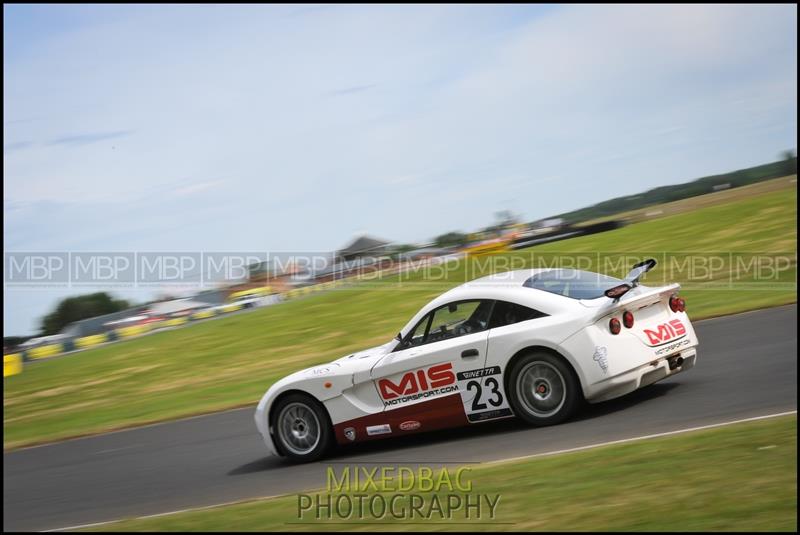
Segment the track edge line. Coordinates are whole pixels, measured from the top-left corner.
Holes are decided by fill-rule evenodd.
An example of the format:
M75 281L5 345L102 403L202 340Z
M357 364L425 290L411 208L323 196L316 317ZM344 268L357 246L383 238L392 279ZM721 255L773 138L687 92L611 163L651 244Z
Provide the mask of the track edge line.
M736 424L762 420L797 414L797 409L780 412L687 428L593 444L583 446L497 460L480 463L480 467L496 465L542 457L564 454L633 442L722 427ZM70 531L106 525L127 520L139 520L173 515L182 513L199 511L257 501L286 497L298 493L287 493L283 494L257 497L238 500L204 506L192 507L171 511L135 517L125 518L46 530L42 532L53 532Z

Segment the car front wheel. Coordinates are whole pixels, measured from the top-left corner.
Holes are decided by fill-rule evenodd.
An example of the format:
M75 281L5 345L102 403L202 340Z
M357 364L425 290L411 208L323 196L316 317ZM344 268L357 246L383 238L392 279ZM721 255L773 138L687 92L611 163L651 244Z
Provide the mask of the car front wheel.
M279 400L275 410L274 436L281 451L290 459L296 462L310 462L321 458L327 451L332 444L333 434L327 413L320 403L309 396L301 394L291 394Z
M515 414L530 424L538 426L552 425L562 422L571 416L579 406L582 399L579 383L573 371L561 358L546 352L534 352L525 355L515 362L511 371L508 391L510 401Z

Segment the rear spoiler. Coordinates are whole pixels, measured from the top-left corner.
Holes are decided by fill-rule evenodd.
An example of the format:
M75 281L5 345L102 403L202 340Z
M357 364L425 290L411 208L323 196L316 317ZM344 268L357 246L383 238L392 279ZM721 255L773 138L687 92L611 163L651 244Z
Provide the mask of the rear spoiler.
M623 283L607 290L603 293L608 297L617 300L621 298L626 293L635 287L639 285L639 279L647 272L654 268L657 264L656 260L651 258L642 262L635 264L631 270L626 276Z
M629 310L636 310L656 303L660 301L668 300L672 296L680 289L680 284L674 283L667 286L652 288L629 295L625 298L621 296L601 307L593 317L592 322L593 322L609 314L622 309Z

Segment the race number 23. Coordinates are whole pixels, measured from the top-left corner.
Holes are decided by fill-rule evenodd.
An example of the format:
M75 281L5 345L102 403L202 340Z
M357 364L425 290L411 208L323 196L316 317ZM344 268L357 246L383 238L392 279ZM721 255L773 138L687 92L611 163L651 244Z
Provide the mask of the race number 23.
M512 416L504 391L500 366L479 369L459 372L457 376L465 412L469 422L477 422Z
M472 411L479 411L487 409L487 403L496 408L503 405L503 395L500 389L498 381L493 377L489 377L485 383L488 390L487 397L489 399L484 398L484 392L480 382L477 380L472 380L467 383L467 389L476 391L475 395L472 401Z

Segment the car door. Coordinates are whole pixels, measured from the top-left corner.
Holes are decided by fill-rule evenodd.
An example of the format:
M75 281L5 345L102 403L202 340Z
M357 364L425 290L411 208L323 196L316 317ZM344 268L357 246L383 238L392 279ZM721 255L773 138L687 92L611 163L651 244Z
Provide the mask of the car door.
M402 415L414 415L413 425L427 423L427 429L457 425L467 422L472 403L479 389L467 387L469 374L484 367L488 342L488 322L493 304L492 300L465 300L446 304L431 311L409 332L396 350L382 359L372 370L372 377L389 419L394 411Z
M493 308L489 326L489 332L487 352L489 353L483 375L480 379L482 392L491 393L491 397L486 400L484 411L477 413L471 418L472 422L508 417L513 415L504 386L503 373L509 371L503 369L511 356L516 352L517 348L515 344L519 342L520 332L537 328L536 319L547 317L544 313L519 304L500 300L496 300Z

